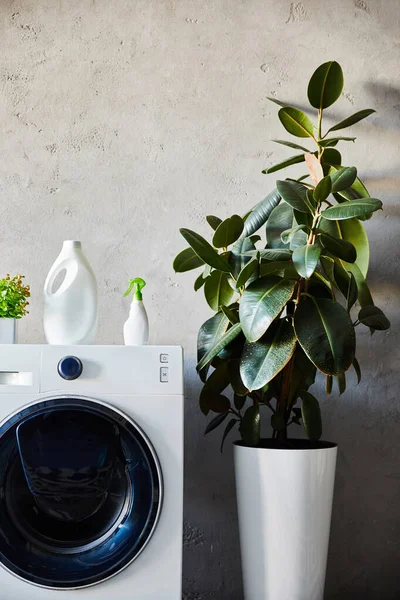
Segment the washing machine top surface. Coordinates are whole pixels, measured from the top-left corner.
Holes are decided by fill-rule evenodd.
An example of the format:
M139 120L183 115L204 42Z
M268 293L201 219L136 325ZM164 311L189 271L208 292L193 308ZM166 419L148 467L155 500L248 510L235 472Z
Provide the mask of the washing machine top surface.
M71 393L88 393L92 395L108 393L119 394L152 395L183 394L183 357L182 348L177 346L120 346L116 345L102 346L10 345L0 345L0 394L25 394L53 392L62 390Z

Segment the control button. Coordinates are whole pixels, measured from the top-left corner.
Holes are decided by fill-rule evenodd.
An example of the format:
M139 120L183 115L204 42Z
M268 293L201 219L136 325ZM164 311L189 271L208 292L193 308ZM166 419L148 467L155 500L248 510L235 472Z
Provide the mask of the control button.
M167 354L161 354L160 357L160 362L163 363L168 363L169 359L169 355Z
M81 375L83 368L81 360L77 357L73 356L66 356L59 361L57 369L59 374L63 379L68 380L75 380Z
M161 367L160 370L160 382L168 382L169 378L169 371L168 367Z

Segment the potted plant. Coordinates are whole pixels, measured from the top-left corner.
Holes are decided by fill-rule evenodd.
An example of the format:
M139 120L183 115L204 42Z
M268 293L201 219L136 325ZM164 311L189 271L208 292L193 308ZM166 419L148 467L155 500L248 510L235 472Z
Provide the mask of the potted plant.
M231 430L238 428L242 440L235 443L234 454L244 586L246 600L322 600L323 594L336 460L336 444L321 441L322 428L319 401L310 391L318 372L325 378L327 395L335 382L341 394L346 390L346 372L352 367L360 381L361 371L356 358L356 328L365 326L372 330L385 330L391 325L381 310L375 306L366 281L369 257L368 239L362 223L383 206L381 201L370 197L354 166L344 166L337 144L354 142L356 138L343 136L341 132L374 112L370 109L361 110L323 131L323 114L340 96L343 86L343 74L339 63L332 61L320 65L309 80L308 97L312 109L316 109L316 124L302 111L270 97L279 107L278 117L287 132L312 144L312 149L293 141L274 141L299 151L296 155L264 171L267 175L294 164L304 163L306 171L302 177L281 179L271 193L244 216L234 215L224 220L216 216L205 217L213 232L211 244L189 228L179 230L189 246L175 258L174 267L178 273L202 267L194 285L195 291L203 288L206 301L215 314L199 327L197 372L204 384L200 396L200 408L204 414L215 413L204 433L223 426L222 445ZM303 425L307 439L289 437L287 428ZM260 437L261 420L270 420L272 431L271 439ZM229 398L225 391L230 386L234 397Z
M17 275L11 278L8 273L5 278L0 279L0 343L12 344L16 342L16 320L21 318L28 313L27 308L29 304L27 300L30 296L30 286L23 283L24 275Z

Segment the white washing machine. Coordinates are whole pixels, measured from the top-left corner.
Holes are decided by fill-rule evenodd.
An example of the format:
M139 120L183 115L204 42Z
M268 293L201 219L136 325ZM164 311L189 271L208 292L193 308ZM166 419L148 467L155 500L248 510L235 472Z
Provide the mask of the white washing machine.
M181 600L183 466L183 363L181 347L0 345L0 600Z

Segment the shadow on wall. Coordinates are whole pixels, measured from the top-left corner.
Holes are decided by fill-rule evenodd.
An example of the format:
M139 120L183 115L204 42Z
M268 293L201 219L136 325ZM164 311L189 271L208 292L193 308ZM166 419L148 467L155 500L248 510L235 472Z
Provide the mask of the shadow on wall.
M398 428L399 424L398 414L389 410L385 419L379 414L380 426L373 426L376 421L376 410L372 404L363 409L349 397L348 405L339 415L331 414L331 422L335 429L339 449L326 588L326 600L398 600L400 587L398 572L400 556L400 530L398 504L400 485ZM338 423L341 419L344 428L338 431Z
M370 94L373 99L373 104L376 105L384 106L385 110L379 118L380 124L389 129L400 129L400 89L388 84L380 82L369 82L365 84L365 88L368 94Z

